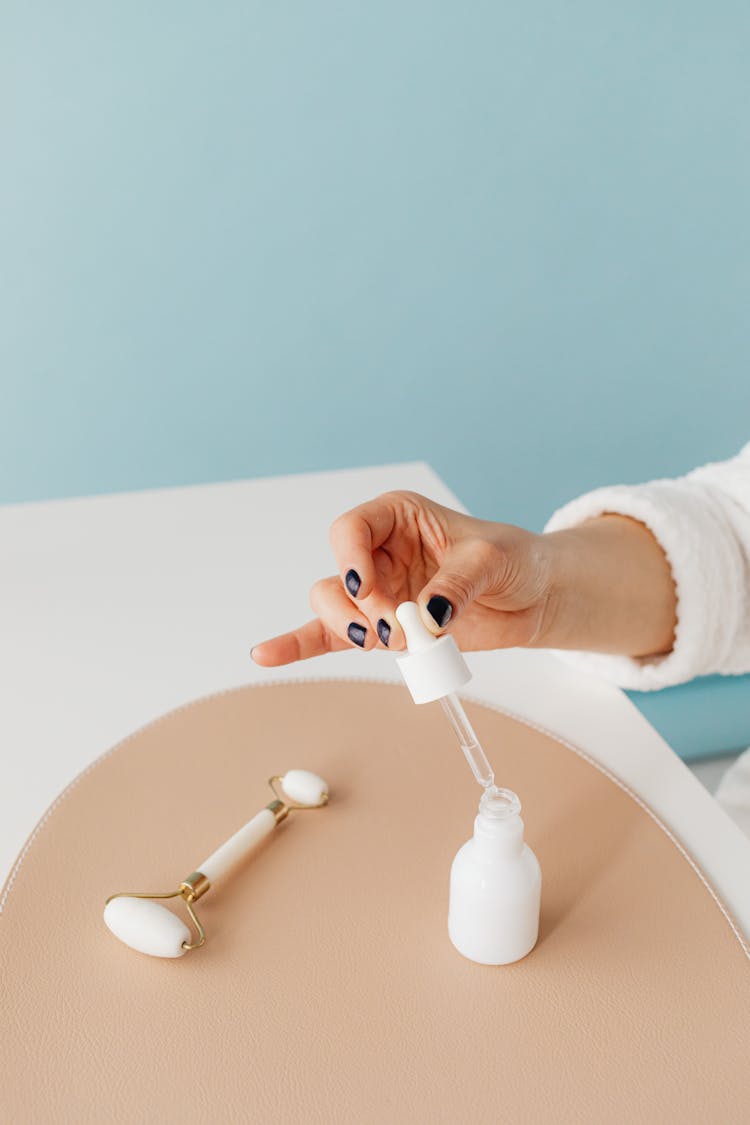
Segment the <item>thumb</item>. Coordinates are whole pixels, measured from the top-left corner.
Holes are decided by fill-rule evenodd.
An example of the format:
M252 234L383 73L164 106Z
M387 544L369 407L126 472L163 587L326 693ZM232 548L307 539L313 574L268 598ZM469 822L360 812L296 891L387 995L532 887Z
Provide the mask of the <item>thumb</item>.
M479 539L467 539L454 544L446 553L437 572L419 594L417 599L422 619L433 634L441 632L479 597L498 584L504 558L503 552L487 540Z

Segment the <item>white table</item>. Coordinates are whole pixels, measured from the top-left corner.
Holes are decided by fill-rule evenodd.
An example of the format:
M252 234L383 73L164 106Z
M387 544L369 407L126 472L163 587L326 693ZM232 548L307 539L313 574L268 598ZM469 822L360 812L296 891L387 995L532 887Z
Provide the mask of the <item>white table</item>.
M39 817L74 776L122 737L166 711L196 697L244 683L281 678L347 676L398 681L392 657L385 653L345 652L286 669L260 670L248 657L253 643L308 619L307 591L314 580L335 570L326 532L334 516L363 500L396 486L419 491L456 508L462 505L428 465L413 463L0 508L0 744L3 748L4 784L0 793L0 877L5 878ZM466 695L498 705L578 745L639 796L682 842L750 938L750 843L620 690L574 671L550 654L522 650L471 655L474 677Z

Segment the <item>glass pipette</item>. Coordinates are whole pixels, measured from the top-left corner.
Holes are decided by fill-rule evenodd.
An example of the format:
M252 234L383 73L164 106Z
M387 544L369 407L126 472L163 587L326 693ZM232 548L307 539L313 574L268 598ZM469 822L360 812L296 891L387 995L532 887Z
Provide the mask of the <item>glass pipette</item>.
M485 789L489 789L494 786L494 773L459 699L454 693L441 697L440 703L453 728L466 759L478 783Z

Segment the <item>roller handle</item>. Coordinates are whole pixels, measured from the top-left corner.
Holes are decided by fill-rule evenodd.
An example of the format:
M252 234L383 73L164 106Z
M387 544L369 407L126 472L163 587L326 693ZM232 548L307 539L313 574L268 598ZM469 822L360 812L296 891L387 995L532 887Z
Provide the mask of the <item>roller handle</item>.
M270 834L278 821L270 808L266 807L258 813L206 859L196 870L204 874L211 884L223 877L227 872L243 859L264 839Z

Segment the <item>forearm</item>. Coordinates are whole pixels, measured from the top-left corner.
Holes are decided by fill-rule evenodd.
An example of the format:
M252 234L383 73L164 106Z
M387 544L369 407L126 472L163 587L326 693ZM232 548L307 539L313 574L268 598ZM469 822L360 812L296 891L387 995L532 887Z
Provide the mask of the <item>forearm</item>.
M668 653L674 643L677 597L670 566L658 541L644 524L627 516L605 514L570 529L549 533L544 537L550 554L551 585L547 624L543 641L545 647L646 657Z

